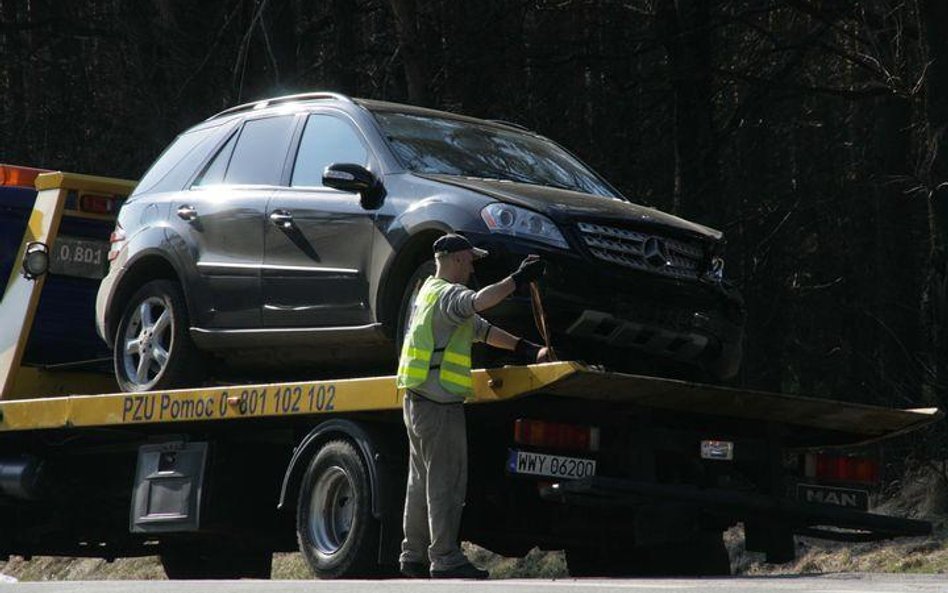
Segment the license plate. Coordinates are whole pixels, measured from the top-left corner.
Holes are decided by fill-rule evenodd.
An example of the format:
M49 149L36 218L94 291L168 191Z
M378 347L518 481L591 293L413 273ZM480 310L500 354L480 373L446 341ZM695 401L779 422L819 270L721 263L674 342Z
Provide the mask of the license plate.
M797 499L802 502L838 506L844 508L860 510L869 510L869 493L865 490L849 489L806 484L797 484Z
M734 454L734 443L729 441L709 440L702 440L700 450L702 459L732 461Z
M107 242L75 238L66 236L59 236L56 240L50 254L50 273L96 279L104 278L108 267L107 255L109 247Z
M566 479L579 479L594 476L596 472L596 460L511 450L510 449L507 464L508 471L515 474L532 475Z

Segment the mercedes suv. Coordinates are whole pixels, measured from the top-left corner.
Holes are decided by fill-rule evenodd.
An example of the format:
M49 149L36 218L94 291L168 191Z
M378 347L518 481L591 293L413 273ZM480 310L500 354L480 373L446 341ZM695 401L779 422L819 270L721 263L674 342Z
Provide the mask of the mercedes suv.
M444 233L457 231L491 254L477 266L477 282L483 286L504 277L528 254L540 254L549 264L540 288L553 344L561 358L573 358L623 371L729 378L740 363L744 313L741 297L723 278L722 233L630 201L563 147L520 126L409 106L320 92L259 101L224 111L182 133L155 162L122 207L111 239L110 268L99 289L96 305L97 331L113 350L116 376L125 391L160 389L200 382L209 368L268 373L266 378L301 370L316 375L393 369L408 307L419 284L433 271L431 243ZM497 325L537 338L528 295L522 293L487 313Z

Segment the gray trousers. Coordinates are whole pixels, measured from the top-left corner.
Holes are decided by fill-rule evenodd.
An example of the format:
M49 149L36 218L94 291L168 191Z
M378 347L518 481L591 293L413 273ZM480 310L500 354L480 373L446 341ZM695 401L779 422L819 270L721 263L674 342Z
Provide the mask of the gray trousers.
M460 548L458 538L467 485L467 443L464 404L439 404L413 394L406 394L403 405L403 415L410 446L410 457L403 525L405 538L402 543L400 562L430 562L431 570L446 570L468 563Z

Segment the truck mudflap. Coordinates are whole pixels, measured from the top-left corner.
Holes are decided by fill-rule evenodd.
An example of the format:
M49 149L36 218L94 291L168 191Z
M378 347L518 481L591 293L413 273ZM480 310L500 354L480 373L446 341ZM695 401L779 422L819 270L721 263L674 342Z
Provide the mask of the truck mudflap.
M659 501L693 506L699 511L731 523L737 522L778 524L787 528L796 534L837 541L860 542L880 540L906 536L924 536L932 533L932 524L924 521L882 515L827 505L800 502L771 496L711 488L700 488L683 485L666 485L603 477L594 477L574 481L555 483L541 489L540 496L546 500L572 505L603 508L614 507L634 508Z

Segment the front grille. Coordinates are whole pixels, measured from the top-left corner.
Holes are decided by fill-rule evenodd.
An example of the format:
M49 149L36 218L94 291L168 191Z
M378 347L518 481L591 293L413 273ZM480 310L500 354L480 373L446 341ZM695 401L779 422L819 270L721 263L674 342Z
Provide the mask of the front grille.
M700 242L649 234L615 227L589 223L579 223L578 227L584 242L591 253L598 259L630 268L658 273L666 276L678 278L696 279L700 276L704 253Z

